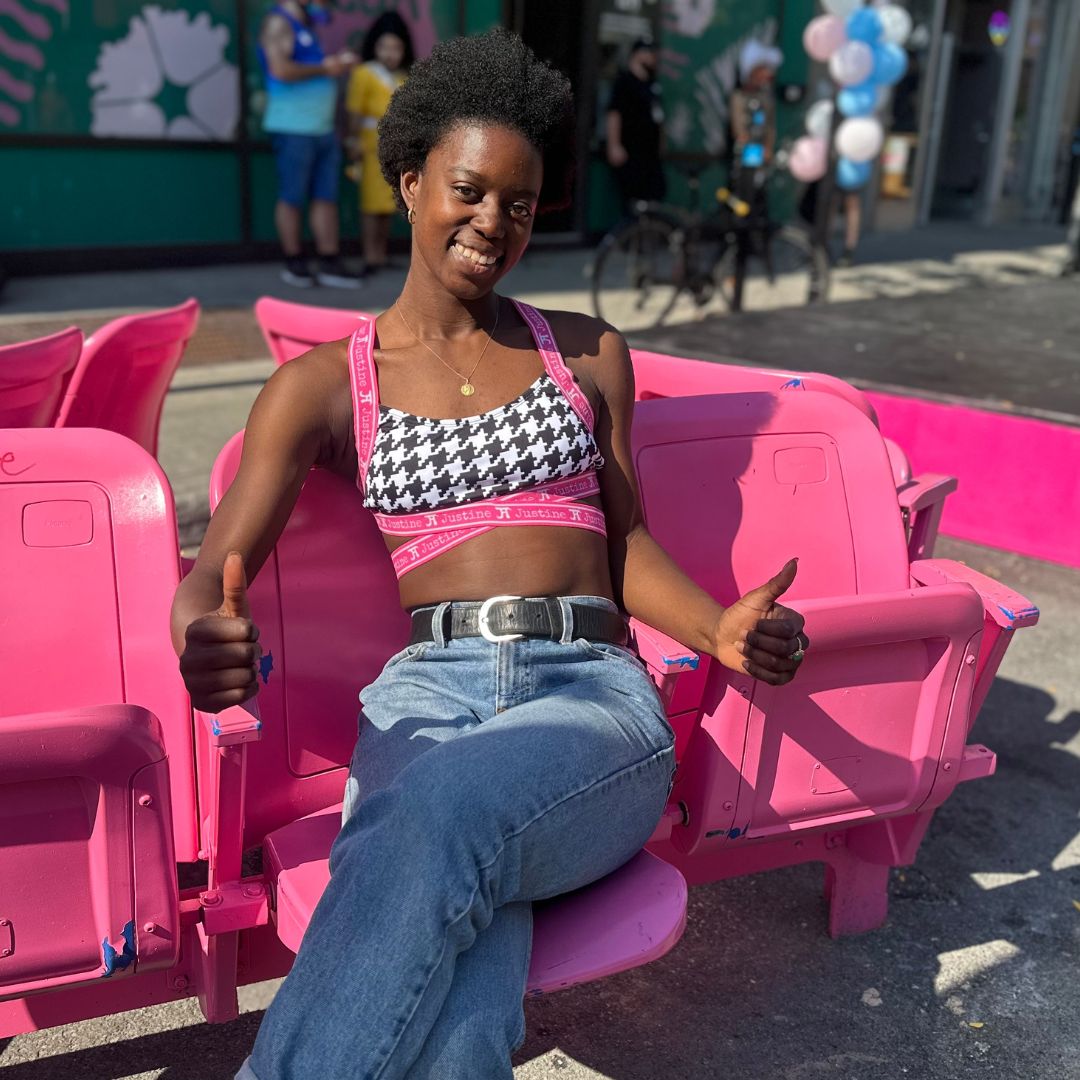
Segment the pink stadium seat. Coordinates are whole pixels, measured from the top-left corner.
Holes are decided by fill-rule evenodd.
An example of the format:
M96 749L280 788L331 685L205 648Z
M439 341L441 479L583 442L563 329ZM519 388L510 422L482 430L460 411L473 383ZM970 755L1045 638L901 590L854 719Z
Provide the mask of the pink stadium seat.
M317 345L350 336L363 318L368 317L365 312L329 308L286 301L263 296L255 303L255 316L275 363L280 365L308 351Z
M816 391L839 396L861 412L877 426L878 418L872 405L862 392L840 379L821 373L754 368L736 364L722 364L631 349L637 400L644 401L662 398L749 391ZM890 439L885 438L892 474L908 533L908 548L911 559L931 557L946 496L957 488L956 478L937 474L926 474L913 479L911 467L904 450Z
M406 644L407 627L389 557L371 514L362 506L354 485L317 469L309 477L297 505L271 557L251 586L249 596L267 661L267 680L259 695L260 738L247 748L247 796L244 806L244 847L262 843L277 898L276 923L282 942L294 951L328 879L329 848L340 826L341 796L357 730L359 688L374 680L387 658ZM681 935L686 916L686 886L678 870L644 851L609 880L538 908L529 991L550 991L641 964L667 953ZM211 481L211 506L215 507L236 473L242 448L242 434L230 440L214 465ZM214 806L215 791L202 790L201 805ZM336 630L330 638L322 631L329 617Z
M153 459L133 443L115 434L96 430L0 429L0 563L3 567L4 615L0 622L0 893L0 997L83 983L100 988L102 976L126 981L138 971L166 970L177 961L180 937L175 858L196 858L194 786L191 759L190 708L169 647L169 594L178 580L175 524L169 487Z
M153 455L157 453L159 423L166 393L198 321L199 304L192 299L175 308L123 317L108 323L88 339L68 388L56 423L58 427L75 428L95 427L107 429L127 436Z
M79 358L83 340L82 330L72 327L47 337L0 347L0 427L40 427L52 425L58 413L66 385Z

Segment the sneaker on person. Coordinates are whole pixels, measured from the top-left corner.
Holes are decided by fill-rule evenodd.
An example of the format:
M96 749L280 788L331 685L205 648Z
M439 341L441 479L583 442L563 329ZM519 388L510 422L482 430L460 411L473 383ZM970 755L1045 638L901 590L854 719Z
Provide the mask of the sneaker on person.
M282 281L299 288L312 288L316 283L315 278L312 274L306 260L300 257L291 257L286 259L286 264L280 274Z
M319 258L315 278L320 286L349 289L357 289L362 287L363 283L360 275L353 273L346 268L339 256Z

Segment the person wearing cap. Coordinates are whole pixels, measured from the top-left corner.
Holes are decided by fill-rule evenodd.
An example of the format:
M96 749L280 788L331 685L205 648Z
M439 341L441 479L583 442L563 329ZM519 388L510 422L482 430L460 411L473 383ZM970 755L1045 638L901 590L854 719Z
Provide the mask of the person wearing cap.
M607 159L615 174L625 213L632 214L635 202L663 200L666 186L661 160L663 145L663 109L656 81L658 56L655 44L645 39L639 39L632 44L626 69L619 73L614 83L606 116Z
M753 169L770 163L775 147L776 128L775 119L775 102L772 86L776 71L783 61L783 53L777 48L752 39L743 44L739 57L740 86L732 93L730 105L733 142L734 166Z

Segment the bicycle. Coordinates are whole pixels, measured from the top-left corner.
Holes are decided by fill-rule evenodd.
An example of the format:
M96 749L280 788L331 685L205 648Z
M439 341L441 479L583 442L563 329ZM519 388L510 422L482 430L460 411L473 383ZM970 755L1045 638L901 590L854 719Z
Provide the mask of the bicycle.
M595 314L622 330L644 329L662 324L674 315L697 316L718 296L733 313L750 308L771 308L822 301L828 293L829 257L806 229L772 220L764 194L770 177L786 164L787 152L781 149L770 166L738 173L733 180L749 195L745 200L726 186L716 190L716 209L709 213L700 212L700 174L707 162L684 163L692 198L690 209L654 202L638 203L635 217L621 223L602 239L590 269Z

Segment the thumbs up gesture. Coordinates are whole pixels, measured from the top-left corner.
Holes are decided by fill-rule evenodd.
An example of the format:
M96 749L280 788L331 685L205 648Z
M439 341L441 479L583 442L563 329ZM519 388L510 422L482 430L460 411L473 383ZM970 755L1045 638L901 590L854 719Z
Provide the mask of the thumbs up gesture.
M798 560L792 558L775 576L763 585L750 591L726 609L717 621L714 636L716 658L727 667L773 685L783 685L792 680L810 643L803 631L804 621L802 615L776 602L795 580Z
M223 599L218 609L191 622L186 629L184 651L180 658L180 670L194 707L202 711L214 713L252 698L258 691L257 680L261 650L258 644L258 630L252 621L247 595L243 557L233 550L225 559L222 578Z

